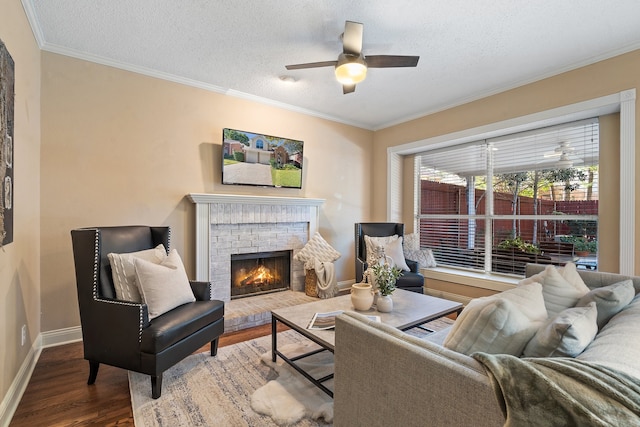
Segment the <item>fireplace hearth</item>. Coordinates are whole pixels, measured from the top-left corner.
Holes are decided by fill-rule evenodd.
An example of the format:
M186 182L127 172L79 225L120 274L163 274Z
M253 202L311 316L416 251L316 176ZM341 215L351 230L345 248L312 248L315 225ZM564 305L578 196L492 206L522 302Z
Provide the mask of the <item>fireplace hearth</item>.
M284 251L279 251L239 254L235 254L231 255L231 297L232 299L285 290L290 289L291 265L291 251L286 250Z

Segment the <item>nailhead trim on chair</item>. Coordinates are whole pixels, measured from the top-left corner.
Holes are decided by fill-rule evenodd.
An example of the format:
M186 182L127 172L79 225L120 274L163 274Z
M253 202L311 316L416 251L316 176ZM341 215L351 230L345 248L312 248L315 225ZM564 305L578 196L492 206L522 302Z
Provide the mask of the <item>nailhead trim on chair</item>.
M93 300L104 303L128 306L133 306L139 308L139 342L141 342L141 338L143 329L143 308L142 304L129 303L124 301L110 300L99 298L97 292L98 270L99 259L100 235L99 229L95 229L94 261L93 286Z

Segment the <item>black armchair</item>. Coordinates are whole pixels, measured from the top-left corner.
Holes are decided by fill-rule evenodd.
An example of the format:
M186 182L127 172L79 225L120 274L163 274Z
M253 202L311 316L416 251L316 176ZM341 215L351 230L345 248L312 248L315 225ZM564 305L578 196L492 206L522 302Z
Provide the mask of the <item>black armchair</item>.
M364 236L367 235L374 237L392 236L393 235L404 236L404 224L400 223L355 223L355 245L356 255L355 259L356 279L357 284L363 280L363 274L367 267L367 259L366 246ZM396 287L414 292L423 293L424 278L418 270L418 264L416 261L405 259L407 265L410 269L410 272L403 272L403 275L396 281Z
M88 384L94 384L100 363L150 375L152 396L156 400L161 394L163 372L195 351L210 342L212 356L216 356L219 336L224 333L224 302L211 299L210 282L190 282L196 301L181 305L149 321L147 304L118 300L115 293L108 253L130 253L153 248L162 243L168 252L170 233L169 227L123 226L78 229L71 231L84 350L84 358L89 361L90 370Z

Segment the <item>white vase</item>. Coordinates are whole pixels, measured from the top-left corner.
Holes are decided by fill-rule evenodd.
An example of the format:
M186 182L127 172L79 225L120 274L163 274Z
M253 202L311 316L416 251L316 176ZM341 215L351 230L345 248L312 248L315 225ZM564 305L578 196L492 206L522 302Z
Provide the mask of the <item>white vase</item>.
M377 304L376 306L378 311L381 312L387 313L392 311L393 309L393 301L390 295L385 296L379 295L377 299Z
M362 311L366 311L370 309L373 303L374 297L372 287L369 283L357 283L352 285L351 290L351 300L352 304L356 310Z

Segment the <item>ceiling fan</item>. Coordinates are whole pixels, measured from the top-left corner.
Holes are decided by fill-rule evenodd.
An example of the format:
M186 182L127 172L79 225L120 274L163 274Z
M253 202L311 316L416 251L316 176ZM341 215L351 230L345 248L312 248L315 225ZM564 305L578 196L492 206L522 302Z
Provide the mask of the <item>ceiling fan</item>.
M363 30L363 24L351 21L346 21L344 33L342 34L343 50L336 61L328 61L289 65L285 66L287 70L293 70L331 66L335 66L335 74L337 79L343 86L343 94L354 93L356 84L364 80L367 72L367 68L413 67L417 66L419 56L377 55L364 56L362 52Z
M583 160L571 154L575 151L575 148L571 146L568 141L563 141L551 152L544 153L544 158L557 158L557 160L552 164L556 167L563 169L567 169L572 167L575 165L583 163Z

